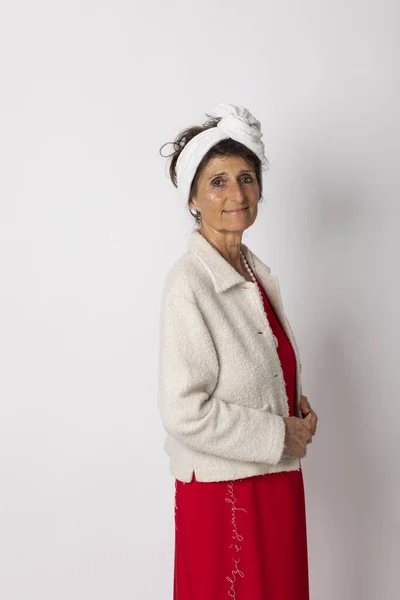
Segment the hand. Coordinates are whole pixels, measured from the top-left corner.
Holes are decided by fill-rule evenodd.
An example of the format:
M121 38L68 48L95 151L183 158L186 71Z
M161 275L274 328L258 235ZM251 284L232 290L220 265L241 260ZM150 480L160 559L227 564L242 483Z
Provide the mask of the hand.
M288 417L282 417L284 421L286 430L285 433L284 447L286 452L298 458L303 458L306 453L306 447L308 443L311 443L312 439L312 435L310 427L306 420L295 416Z
M283 417L286 426L285 443L286 451L290 454L302 459L305 455L305 448L307 444L312 443L312 438L316 431L318 417L311 407L306 396L302 395L300 401L300 409L302 414L307 416L303 418L295 417Z
M318 416L309 404L307 396L301 394L300 403L300 408L302 415L306 415L303 420L304 424L308 426L313 437L316 432L317 424L318 420Z

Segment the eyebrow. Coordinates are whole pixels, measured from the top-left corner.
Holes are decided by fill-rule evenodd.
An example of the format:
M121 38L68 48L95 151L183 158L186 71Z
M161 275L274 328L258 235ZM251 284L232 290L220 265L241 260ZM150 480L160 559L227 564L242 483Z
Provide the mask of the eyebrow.
M256 172L252 169L243 169L239 171L239 175L241 174L250 172L254 173ZM219 173L214 174L207 179L209 180L213 178L219 176L228 174L225 172L221 172Z

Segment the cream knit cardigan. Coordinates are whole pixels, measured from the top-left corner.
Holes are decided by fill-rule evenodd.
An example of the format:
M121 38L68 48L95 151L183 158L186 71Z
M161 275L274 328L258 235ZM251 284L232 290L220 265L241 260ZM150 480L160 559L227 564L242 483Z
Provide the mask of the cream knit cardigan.
M215 481L232 480L262 474L300 469L300 459L287 453L284 447L285 425L282 416L288 416L288 402L281 364L256 283L245 280L196 228L190 235L187 250L172 266L167 274L162 294L159 328L159 367L157 405L167 434L164 449L170 458L170 471L175 478L190 483L194 471L198 481ZM248 262L260 281L291 343L296 356L296 388L295 415L301 417L299 405L301 393L301 366L298 347L283 308L278 279L271 271L243 242L241 248Z

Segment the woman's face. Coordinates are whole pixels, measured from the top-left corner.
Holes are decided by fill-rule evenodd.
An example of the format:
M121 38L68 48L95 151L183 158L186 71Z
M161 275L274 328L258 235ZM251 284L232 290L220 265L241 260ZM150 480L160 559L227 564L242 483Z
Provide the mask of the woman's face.
M212 158L203 169L198 179L197 194L189 201L189 206L200 211L202 224L218 232L242 232L253 224L257 216L260 191L255 172L252 165L239 156L221 156Z

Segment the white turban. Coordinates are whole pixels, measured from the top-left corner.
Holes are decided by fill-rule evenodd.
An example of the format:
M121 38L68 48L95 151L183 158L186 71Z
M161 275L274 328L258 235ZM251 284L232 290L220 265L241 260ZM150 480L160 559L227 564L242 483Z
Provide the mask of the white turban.
M212 117L222 117L216 127L212 127L193 137L186 145L179 155L176 166L177 186L179 192L184 200L188 200L191 184L199 164L209 149L221 140L231 138L241 143L252 151L260 159L263 169L267 168L268 161L265 155L264 144L262 140L261 124L245 107L221 103L207 114Z

